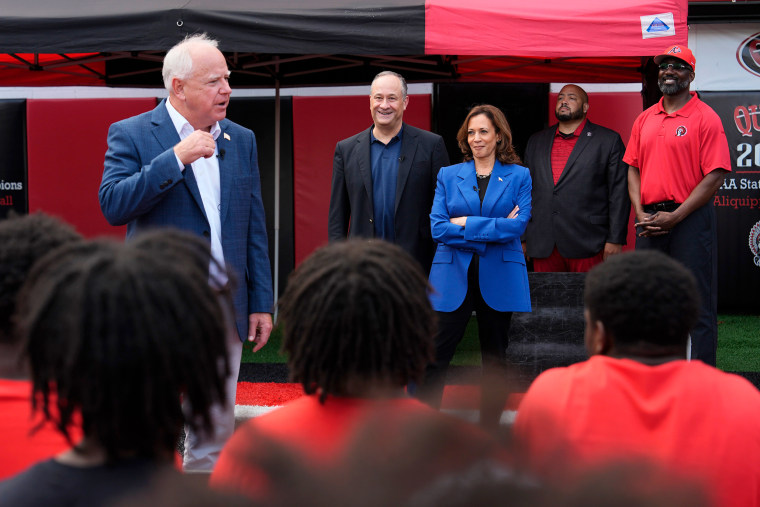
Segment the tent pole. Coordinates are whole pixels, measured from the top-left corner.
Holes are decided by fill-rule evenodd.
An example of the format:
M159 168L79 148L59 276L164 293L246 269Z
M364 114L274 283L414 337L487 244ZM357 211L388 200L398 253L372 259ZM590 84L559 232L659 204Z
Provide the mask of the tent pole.
M276 322L278 313L276 303L279 296L279 260L280 243L279 239L280 229L280 153L281 131L280 126L281 114L280 91L280 82L278 78L275 82L275 135L274 158L274 263L273 284L275 308L274 309L274 321Z

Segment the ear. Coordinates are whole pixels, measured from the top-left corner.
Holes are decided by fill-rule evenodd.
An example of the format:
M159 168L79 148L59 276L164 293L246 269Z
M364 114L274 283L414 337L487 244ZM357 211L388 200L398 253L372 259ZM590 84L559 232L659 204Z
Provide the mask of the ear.
M174 77L171 82L172 94L178 98L184 100L184 83L180 78Z
M406 111L405 110L408 106L409 100L409 96L407 95L403 100L403 104L402 111Z
M589 108L589 104L588 103L584 103L582 107L582 110L584 114L586 114Z
M608 335L604 325L600 320L592 320L589 312L585 309L584 313L585 323L585 328L584 339L587 352L590 356L597 355L607 355L613 344L612 337Z

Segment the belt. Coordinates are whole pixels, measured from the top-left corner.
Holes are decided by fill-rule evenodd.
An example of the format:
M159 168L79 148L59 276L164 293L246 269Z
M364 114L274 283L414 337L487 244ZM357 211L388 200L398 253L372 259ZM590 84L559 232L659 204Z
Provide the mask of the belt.
M643 205L643 210L648 213L653 213L661 211L668 212L672 212L676 210L681 204L676 202L671 200L672 201L665 201L656 203L648 204Z

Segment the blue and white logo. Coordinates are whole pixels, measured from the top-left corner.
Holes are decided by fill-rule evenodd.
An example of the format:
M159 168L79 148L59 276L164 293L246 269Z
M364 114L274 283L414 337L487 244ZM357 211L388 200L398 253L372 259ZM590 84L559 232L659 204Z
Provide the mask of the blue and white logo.
M646 31L651 33L652 32L661 32L669 30L670 27L659 18L657 16L649 26Z
M642 37L645 39L657 37L675 36L675 23L673 14L670 12L668 13L664 13L645 16L640 16L641 23Z

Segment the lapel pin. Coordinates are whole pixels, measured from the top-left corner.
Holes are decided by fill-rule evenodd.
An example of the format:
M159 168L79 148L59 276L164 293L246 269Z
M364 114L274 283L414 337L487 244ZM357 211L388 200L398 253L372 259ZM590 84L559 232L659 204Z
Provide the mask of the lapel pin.
M231 140L231 138L229 134L225 132L223 135L224 139L225 139L229 141Z
M587 132L587 136L590 137L592 136L592 133L591 132Z
M501 177L498 177L498 181L501 182L503 181Z

